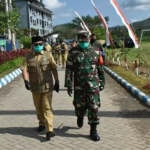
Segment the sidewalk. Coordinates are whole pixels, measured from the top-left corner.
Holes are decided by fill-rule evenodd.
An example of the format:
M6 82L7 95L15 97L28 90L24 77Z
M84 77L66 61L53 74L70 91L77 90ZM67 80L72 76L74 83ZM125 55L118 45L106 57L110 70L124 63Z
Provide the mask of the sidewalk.
M21 76L18 77L10 83L0 89L0 150L62 150L60 149L69 150L88 150L86 149L95 150L150 150L150 112L147 112L143 106L142 106L135 100L118 84L111 78L106 74L106 85L105 89L101 93L101 101L102 105L99 111L100 121L101 122L98 128L98 132L102 140L98 142L94 142L89 139L89 126L87 123L87 117L85 117L84 124L83 128L78 129L76 125L76 118L74 114L74 109L72 103L72 98L69 97L66 90L63 85L64 85L64 70L59 69L59 75L61 87L59 93L54 92L53 100L54 118L54 125L56 136L49 141L45 141L45 132L38 134L36 131L36 127L38 126L38 122L36 118L36 114L31 95L31 93L24 88L24 84Z

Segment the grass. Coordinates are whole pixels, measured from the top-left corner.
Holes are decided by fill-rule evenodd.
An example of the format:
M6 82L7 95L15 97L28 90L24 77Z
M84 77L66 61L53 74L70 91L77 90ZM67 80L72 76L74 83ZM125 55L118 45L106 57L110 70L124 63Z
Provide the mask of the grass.
M0 66L0 78L4 77L5 75L10 73L21 66L23 62L23 57L18 58L13 60L8 61Z
M147 83L147 81L143 78L139 76L135 75L133 71L127 70L124 68L119 66L115 66L111 65L112 66L107 66L107 67L117 74L123 78L129 83L137 88L141 91L149 96L150 96L150 90L147 90L143 88Z
M137 48L125 48L125 50L124 50L127 54L127 59L128 63L130 63L134 62L135 59L139 60L139 57L141 61L144 62L148 62L149 65L150 61L149 59L150 57L150 43L148 42L144 42L142 43L141 44L140 48L136 49ZM106 53L107 51L110 57L111 60L112 58L112 50L114 53L121 52L121 48L117 48L119 49L108 49L107 48ZM124 59L125 53L121 53L120 56L120 60L124 61ZM140 58L139 56L140 53Z
M150 43L146 42L142 42L144 43L141 43L140 48L137 49L133 48L125 48L125 50L127 53L127 62L130 67L131 65L131 69L127 70L124 66L110 65L106 66L109 68L114 72L116 73L123 78L128 82L139 89L141 91L149 96L150 96L150 90L143 88L146 84L150 84L150 83L148 83L147 77L141 74L138 77L133 71L134 62L136 59L139 63L139 57L140 59L140 64L138 64L139 66L140 72L142 72L146 73L144 69L145 67L147 71L148 70L150 69ZM109 55L110 60L112 60L112 51L115 54L121 51L121 48L117 48L119 49L107 49L105 53ZM115 58L120 57L120 61L123 62L124 62L125 53L122 53ZM119 64L118 63L114 63L115 64ZM107 60L107 55L106 58ZM113 63L111 62L112 65ZM121 63L123 64L125 63Z

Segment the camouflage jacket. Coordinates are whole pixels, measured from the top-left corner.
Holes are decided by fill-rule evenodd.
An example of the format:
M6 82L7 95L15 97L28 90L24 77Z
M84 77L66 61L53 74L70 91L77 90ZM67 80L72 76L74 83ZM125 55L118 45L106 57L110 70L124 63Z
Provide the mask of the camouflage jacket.
M70 50L67 61L66 65L65 78L65 87L72 87L72 80L74 75L74 89L89 90L99 86L104 86L105 80L104 75L103 66L102 66L98 64L98 60L99 56L92 47L91 44L86 50L82 50L80 47L76 47Z

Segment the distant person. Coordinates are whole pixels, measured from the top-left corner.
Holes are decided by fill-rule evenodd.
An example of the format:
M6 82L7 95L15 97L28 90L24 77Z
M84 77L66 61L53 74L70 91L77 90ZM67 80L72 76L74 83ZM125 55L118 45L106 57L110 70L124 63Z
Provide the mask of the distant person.
M71 49L75 47L77 47L78 44L77 43L74 39L71 44L70 50Z
M53 118L52 105L52 101L53 89L57 92L59 92L59 81L58 77L57 66L53 58L52 54L48 52L43 50L44 48L42 40L42 37L38 36L34 36L36 37L32 37L32 45L33 51L27 54L25 58L25 62L24 62L22 67L21 67L23 79L25 84L26 89L31 91L33 99L37 114L37 116L39 123L39 127L37 128L37 132L41 132L42 131L46 128L46 139L50 141L50 138L55 136L55 132L53 130ZM53 84L53 76L55 81L54 87Z
M103 59L104 65L105 63L105 54L104 49L101 44L97 39L96 35L95 34L91 34L90 44L92 45L95 50L99 52L99 54L101 54Z
M49 45L46 39L44 41L43 39L44 49L45 50L52 53L52 48L50 44Z
M61 55L62 65L62 69L64 69L66 64L68 53L68 46L67 45L61 37L60 42L60 49Z
M55 58L56 64L62 65L61 64L61 57L60 44L58 39L57 39L55 44L54 47Z

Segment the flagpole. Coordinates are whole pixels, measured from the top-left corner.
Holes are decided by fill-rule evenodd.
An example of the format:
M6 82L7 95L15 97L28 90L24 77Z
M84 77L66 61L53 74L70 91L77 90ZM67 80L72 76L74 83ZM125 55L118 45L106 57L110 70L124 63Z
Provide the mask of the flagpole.
M75 11L75 13L81 21L85 29L88 31L89 35L91 35L91 32L88 27L85 23L81 16Z
M108 26L106 21L102 14L100 13L93 1L94 0L91 0L91 2L96 12L97 13L101 23L102 23L106 31L106 44L107 46L112 45L114 49L116 50L116 46L115 46L113 41L112 38L111 34L110 34ZM115 61L114 56L113 54L112 56L112 61L114 62ZM112 53L115 53L113 52L114 50L112 49Z

